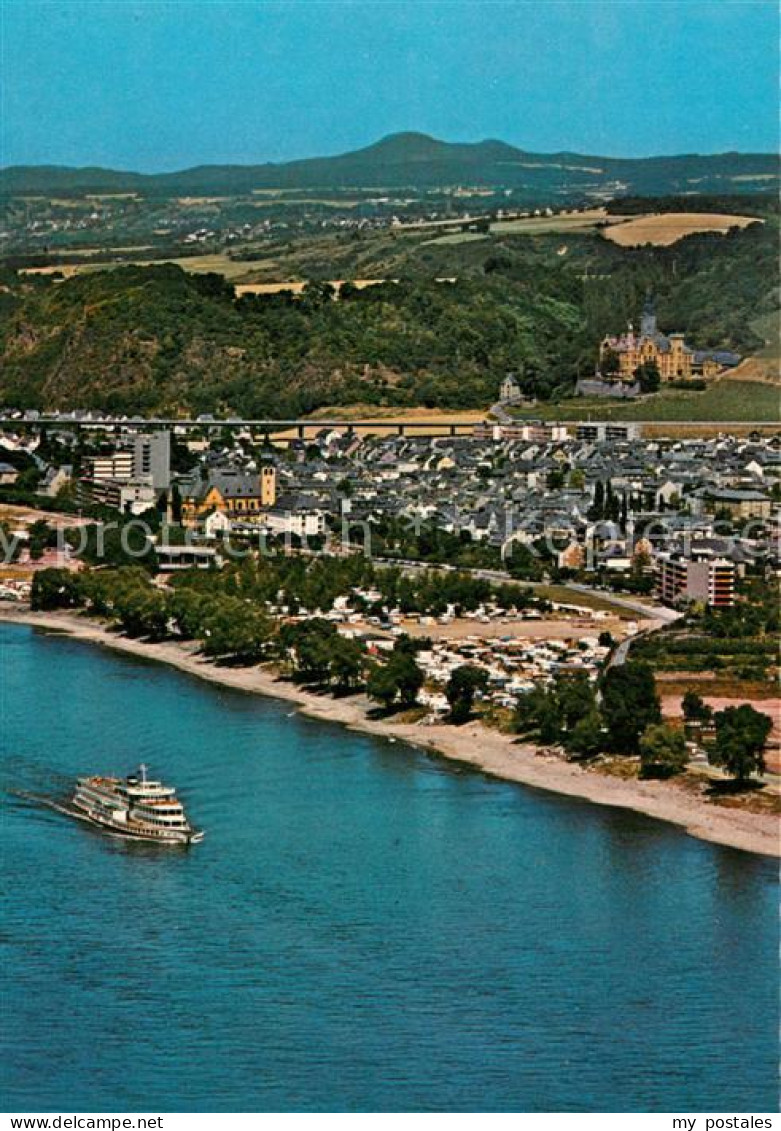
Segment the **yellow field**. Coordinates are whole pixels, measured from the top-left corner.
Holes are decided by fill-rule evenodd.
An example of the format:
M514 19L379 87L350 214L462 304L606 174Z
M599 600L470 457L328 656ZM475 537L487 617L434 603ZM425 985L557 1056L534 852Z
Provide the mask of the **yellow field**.
M49 511L44 506L38 507L31 507L14 504L1 504L0 509L0 522L5 522L14 529L25 528L37 521L45 521L52 527L64 529L84 525L91 520L65 513Z
M777 385L781 384L781 371L778 358L765 357L761 355L746 357L738 366L723 375L722 380L728 380Z
M539 234L553 232L563 233L593 228L597 224L620 224L626 218L618 215L611 216L601 207L577 213L566 213L549 216L543 215L496 221L489 226L492 233L501 235L524 234Z
M136 259L122 263L95 263L85 262L54 265L24 269L23 273L44 275L59 272L67 279L77 274L111 269L132 264L138 266L158 266L164 263L173 263L191 273L208 273L213 272L221 274L228 280L247 274L256 264L248 261L232 260L227 255L216 253L160 260Z
M235 289L237 296L248 294L275 294L284 291L290 291L295 294L299 294L306 285L306 280L297 280L295 281L237 284ZM380 284L387 280L381 279L358 279L349 281L358 289ZM330 284L338 291L343 284L344 280L331 280Z
M387 407L380 407L367 404L354 404L347 406L328 406L317 410L309 415L309 419L316 421L320 419L359 420L386 420L401 423L422 420L447 424L454 422L477 422L486 419L483 411L429 409L422 407L411 408Z
M331 198L296 198L288 200L274 198L257 200L250 202L251 207L260 208L271 206L322 205L332 207L354 208L366 202L362 200Z
M606 237L622 247L640 246L648 243L658 246L668 246L691 234L710 231L724 233L733 227L745 227L754 222L764 222L755 217L703 213L669 213L643 216L611 226L603 232Z
M325 420L349 421L356 432L362 432L365 421L382 421L383 423L370 427L371 434L381 436L395 433L398 424L419 421L425 421L431 425L425 429L416 430L415 434L435 437L449 435L449 425L455 423L468 426L461 429L460 435L471 429L471 425L484 419L486 414L472 410L449 411L421 408L405 409L358 404L349 406L329 406L318 410L309 417L312 423L306 426L304 439L313 438L322 427ZM298 429L274 433L272 441L283 444L290 440L298 438Z
M432 239L424 241L419 245L422 247L456 245L469 242L484 240L489 238L489 232L458 232L442 236L438 236Z
M227 198L219 196L184 196L176 199L176 203L185 207L193 207L205 205L214 205L221 204Z
M490 232L494 234L535 234L547 232L561 232L586 230L598 224L622 222L626 217L618 215L611 216L601 207L578 212L565 212L554 215L532 215L496 220L490 224ZM466 221L460 220L447 219L443 220L417 220L395 225L394 232L433 232L442 231L442 238L454 242L449 237L463 235L478 235L484 238L487 233L478 233L460 232L460 226Z
M485 639L575 640L585 635L593 635L597 624L597 631L610 631L614 637L622 638L625 634L625 621L617 616L609 616L597 623L589 617L570 615L565 615L557 619L512 621L506 618L485 624L470 618L457 619L449 624L422 624L417 621L404 619L399 626L410 636L444 640ZM583 604L578 601L569 602Z
M191 273L219 273L229 280L245 274L256 264L246 261L234 260L224 254L216 253L188 256L163 260L141 260L135 261L138 266L157 266L163 263L172 263Z
M114 247L103 249L98 248L76 249L68 252L77 262L61 264L50 264L38 267L21 268L20 273L26 275L48 275L60 272L65 278L69 278L76 274L99 270L104 270L121 264L111 263L96 263L90 261L96 256L106 251L112 254L123 255L147 252L151 250L150 245L135 245L137 246Z
M634 247L649 243L659 246L667 246L692 233L710 231L723 233L734 227L745 227L754 222L765 222L755 217L704 213L673 213L637 216L609 215L604 208L591 208L585 211L497 220L491 224L489 232L453 231L457 223L451 220L420 221L399 225L395 230L406 234L419 233L430 236L418 246L460 244L500 236L601 232L620 247ZM130 261L142 267L169 261L192 273L220 273L229 281L248 280L273 273L285 274L292 268L282 262L233 259L224 253L205 253L162 260L139 258ZM66 279L83 272L111 269L117 263L95 263L92 259L99 250L89 248L67 252L70 262L23 269L24 273L46 275L58 272ZM245 282L237 285L237 294L272 294L286 289L298 293L304 285L302 280L257 283ZM216 202L220 198L180 198L180 203L199 204ZM370 286L382 281L378 279L361 279L352 281L359 287ZM119 253L144 252L146 247L110 249ZM563 244L558 254L565 254L568 248ZM342 281L336 280L332 283L338 288ZM253 202L262 207L265 201Z
M31 268L23 268L20 273L26 275L50 275L55 273L59 273L65 278L70 278L75 275L97 269L97 265L71 264L64 264L62 265L53 265Z
M67 279L79 274L84 274L101 270L109 270L122 266L134 265L142 267L172 263L191 273L219 273L229 281L249 275L258 265L253 261L234 260L223 254L218 253L162 260L136 259L121 263L116 262L100 263L89 262L89 257L97 251L85 251L77 253L83 260L78 262L21 269L23 274L36 275L48 275L59 273ZM238 296L246 294L275 294L286 290L299 295L308 280L299 279L282 281L236 284L235 289ZM349 280L352 285L359 289L380 284L389 280L379 278ZM329 280L330 285L338 291L346 280ZM455 278L441 278L437 282L454 282ZM127 248L116 251L131 251L135 249Z

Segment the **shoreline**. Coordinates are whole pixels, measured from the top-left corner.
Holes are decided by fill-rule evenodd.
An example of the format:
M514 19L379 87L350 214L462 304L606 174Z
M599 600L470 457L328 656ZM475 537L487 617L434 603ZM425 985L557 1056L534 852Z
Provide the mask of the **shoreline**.
M669 782L629 780L608 776L556 758L537 755L534 745L517 743L513 737L489 729L476 722L457 727L450 724L422 725L367 718L368 699L358 694L340 700L299 688L260 667L244 668L218 667L184 644L174 642L146 643L113 633L101 623L67 612L35 613L25 607L0 605L0 621L42 628L148 660L165 663L188 674L233 689L288 701L311 718L342 724L351 729L402 742L502 780L541 789L601 805L629 809L678 826L699 839L759 855L778 857L781 853L781 825L777 816L712 805Z

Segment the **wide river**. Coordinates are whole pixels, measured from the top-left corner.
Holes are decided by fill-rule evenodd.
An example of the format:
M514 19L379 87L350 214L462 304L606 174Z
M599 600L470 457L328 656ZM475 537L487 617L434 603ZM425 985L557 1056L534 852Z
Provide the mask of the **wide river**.
M769 860L703 843L651 819L486 779L405 747L291 714L287 704L217 688L169 669L19 626L0 625L4 887L2 1100L9 1111L770 1111L776 1110L776 867ZM156 848L111 838L16 795L17 790L65 796L78 773L128 771L142 761L177 788L207 838L189 850Z

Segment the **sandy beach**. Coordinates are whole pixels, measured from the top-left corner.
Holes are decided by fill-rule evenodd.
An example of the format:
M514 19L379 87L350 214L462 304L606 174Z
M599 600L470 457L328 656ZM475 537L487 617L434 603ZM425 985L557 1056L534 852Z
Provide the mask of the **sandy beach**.
M81 640L106 646L116 651L171 665L189 674L242 691L289 700L307 715L410 744L501 779L567 795L599 804L629 809L681 826L693 836L745 851L770 856L781 856L780 826L778 817L715 805L671 782L624 780L538 753L533 745L516 743L513 738L475 723L459 727L445 724L426 726L368 717L369 701L362 695L336 699L299 688L261 667L241 668L219 667L197 654L194 647L174 642L147 643L125 637L97 622L69 612L35 613L20 605L0 605L0 619L66 633Z

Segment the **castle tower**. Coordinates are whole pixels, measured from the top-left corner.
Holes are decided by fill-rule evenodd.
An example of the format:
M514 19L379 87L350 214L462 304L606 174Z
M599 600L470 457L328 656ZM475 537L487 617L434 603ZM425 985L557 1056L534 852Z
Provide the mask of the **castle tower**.
M657 320L654 301L652 296L649 291L646 297L641 316L640 333L640 337L655 338L657 331Z
M681 378L687 378L691 376L691 355L686 351L683 333L674 333L669 335L670 345L670 379Z

